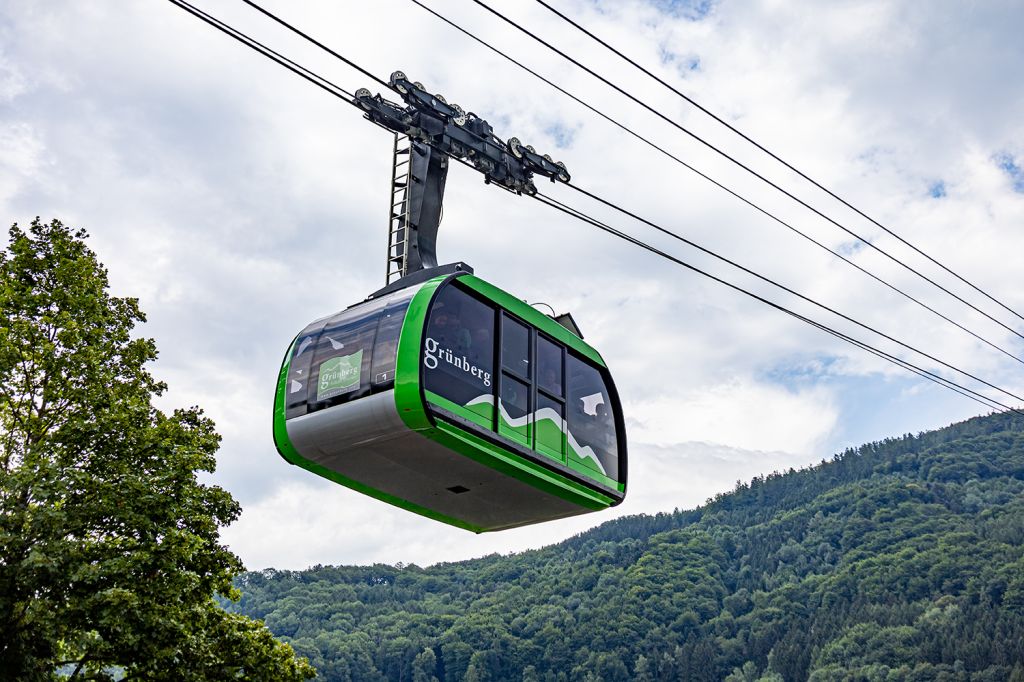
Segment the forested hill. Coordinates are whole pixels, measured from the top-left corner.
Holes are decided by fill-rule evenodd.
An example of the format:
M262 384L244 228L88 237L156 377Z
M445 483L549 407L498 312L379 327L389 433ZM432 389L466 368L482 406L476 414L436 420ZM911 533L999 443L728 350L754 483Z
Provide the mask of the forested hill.
M506 557L497 556L422 569L416 566L320 567L298 572L267 570L242 576L243 599L229 608L258 617L312 661L326 680L857 680L980 680L1024 682L1024 419L996 415L960 423L938 431L883 441L845 452L811 469L758 478L696 510L618 519L555 546Z

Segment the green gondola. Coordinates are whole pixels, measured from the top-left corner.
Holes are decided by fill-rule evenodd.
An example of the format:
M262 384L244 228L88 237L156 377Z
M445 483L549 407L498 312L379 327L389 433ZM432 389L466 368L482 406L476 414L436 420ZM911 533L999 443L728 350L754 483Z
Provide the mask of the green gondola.
M274 436L278 451L288 461L338 483L413 512L476 532L498 530L605 509L622 501L626 488L626 447L620 402L605 363L594 349L554 319L463 270L381 293L338 314L313 322L296 337L280 371L274 411Z
M603 358L585 342L570 317L552 318L477 277L464 263L437 266L436 242L449 158L458 158L485 175L486 182L518 194L536 194L535 175L558 183L571 180L565 165L512 138L506 143L497 138L488 122L432 93L396 70L389 86L403 97L405 107L360 88L354 101L371 121L395 133L386 286L357 305L308 325L295 339L280 370L272 427L277 450L286 460L333 481L421 515L476 532L499 530L601 510L622 502L626 491L626 441L620 402Z

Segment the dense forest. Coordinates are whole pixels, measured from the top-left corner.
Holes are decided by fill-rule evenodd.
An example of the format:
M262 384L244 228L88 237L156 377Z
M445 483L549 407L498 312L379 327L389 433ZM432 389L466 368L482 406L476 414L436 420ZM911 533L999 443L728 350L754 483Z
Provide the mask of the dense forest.
M1003 414L969 420L938 431L887 440L848 450L810 469L777 473L742 483L696 510L616 519L557 545L534 551L423 568L413 565L314 568L304 571L268 570L243 574L238 582L244 597L228 609L259 618L316 666L322 679L333 680L916 680L972 680L1024 682L1024 419Z

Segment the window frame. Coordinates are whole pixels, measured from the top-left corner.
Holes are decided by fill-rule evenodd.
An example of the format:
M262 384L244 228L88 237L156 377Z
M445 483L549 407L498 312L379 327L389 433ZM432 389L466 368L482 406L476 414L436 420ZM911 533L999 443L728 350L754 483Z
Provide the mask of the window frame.
M625 484L623 433L620 410L613 411L618 477L608 477L614 482L610 488L606 482L592 478L591 472L574 468L569 461L569 362L570 356L599 373L609 400L609 408L618 404L614 384L606 367L544 329L528 321L496 300L481 294L471 287L463 285L456 278L443 286L454 286L461 293L487 305L494 314L492 394L494 408L487 425L451 411L440 405L429 403L429 408L438 416L537 463L546 463L555 470L574 477L588 485L615 495L619 494L613 486ZM513 433L502 425L500 405L501 395L506 376L528 385L528 439ZM517 372L514 365L506 366L503 350L504 317L524 327L528 335L529 377ZM536 413L541 397L560 406L562 415L560 448L558 452L537 443ZM538 346L540 337L559 349L561 363L561 396L539 386L538 375L540 368ZM600 471L594 470L592 475L600 475Z
M532 325L522 320L500 306L494 306L498 312L496 323L496 378L494 428L495 433L534 450L535 432L534 414L536 401L534 376L536 367L533 339L536 331ZM527 390L526 429L525 438L509 427L503 427L501 413L501 399L507 378L526 385ZM518 373L513 367L506 366L504 350L505 319L524 328L527 334L527 363L529 370L528 375Z
M535 427L533 449L542 454L555 457L565 464L567 456L567 373L567 347L542 331L531 326L533 333L531 338L535 360L533 369L534 379L532 392L535 406L539 404L539 398L542 397L561 406L561 423L559 429L561 433L560 446L557 453L548 451L547 445L543 451L537 442ZM556 395L541 386L537 375L540 370L540 364L538 348L542 338L559 350L560 364L560 379L561 396Z

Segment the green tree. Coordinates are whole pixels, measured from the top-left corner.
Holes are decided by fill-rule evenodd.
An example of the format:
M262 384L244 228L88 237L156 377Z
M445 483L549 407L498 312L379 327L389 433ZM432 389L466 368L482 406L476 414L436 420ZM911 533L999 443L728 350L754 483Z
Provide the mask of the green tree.
M996 413L929 433L884 441L849 450L811 469L763 476L695 510L662 515L621 517L554 546L506 557L497 555L421 569L387 567L317 567L304 571L261 571L240 579L246 598L226 609L263 618L274 632L289 636L297 650L312 657L327 679L409 682L415 671L414 658L427 647L436 654L436 675L448 682L479 679L566 682L657 679L702 681L860 680L1024 682L1024 419Z
M466 682L481 682L485 679L484 676L479 673L475 665L471 663L467 669L466 673L463 679Z
M741 668L737 667L725 678L725 682L757 682L759 676L757 666L751 661L746 661Z
M238 597L230 582L242 569L239 559L219 544L219 529L239 516L239 506L224 489L198 483L197 472L214 470L219 437L198 407L165 415L151 403L166 388L145 367L157 355L153 340L132 337L133 325L145 319L135 299L111 297L106 272L85 243L86 233L69 229L56 220L47 224L35 219L27 231L12 225L8 249L0 254L0 500L0 678L39 681L68 675L73 679L251 679L296 680L314 676L312 668L257 621L221 610L213 596Z
M655 678L653 668L648 658L641 654L639 654L636 660L634 672L634 679L638 682L652 682Z
M437 662L436 655L432 649L428 647L423 649L415 658L413 662L413 682L437 682L437 678L435 674L437 666Z

